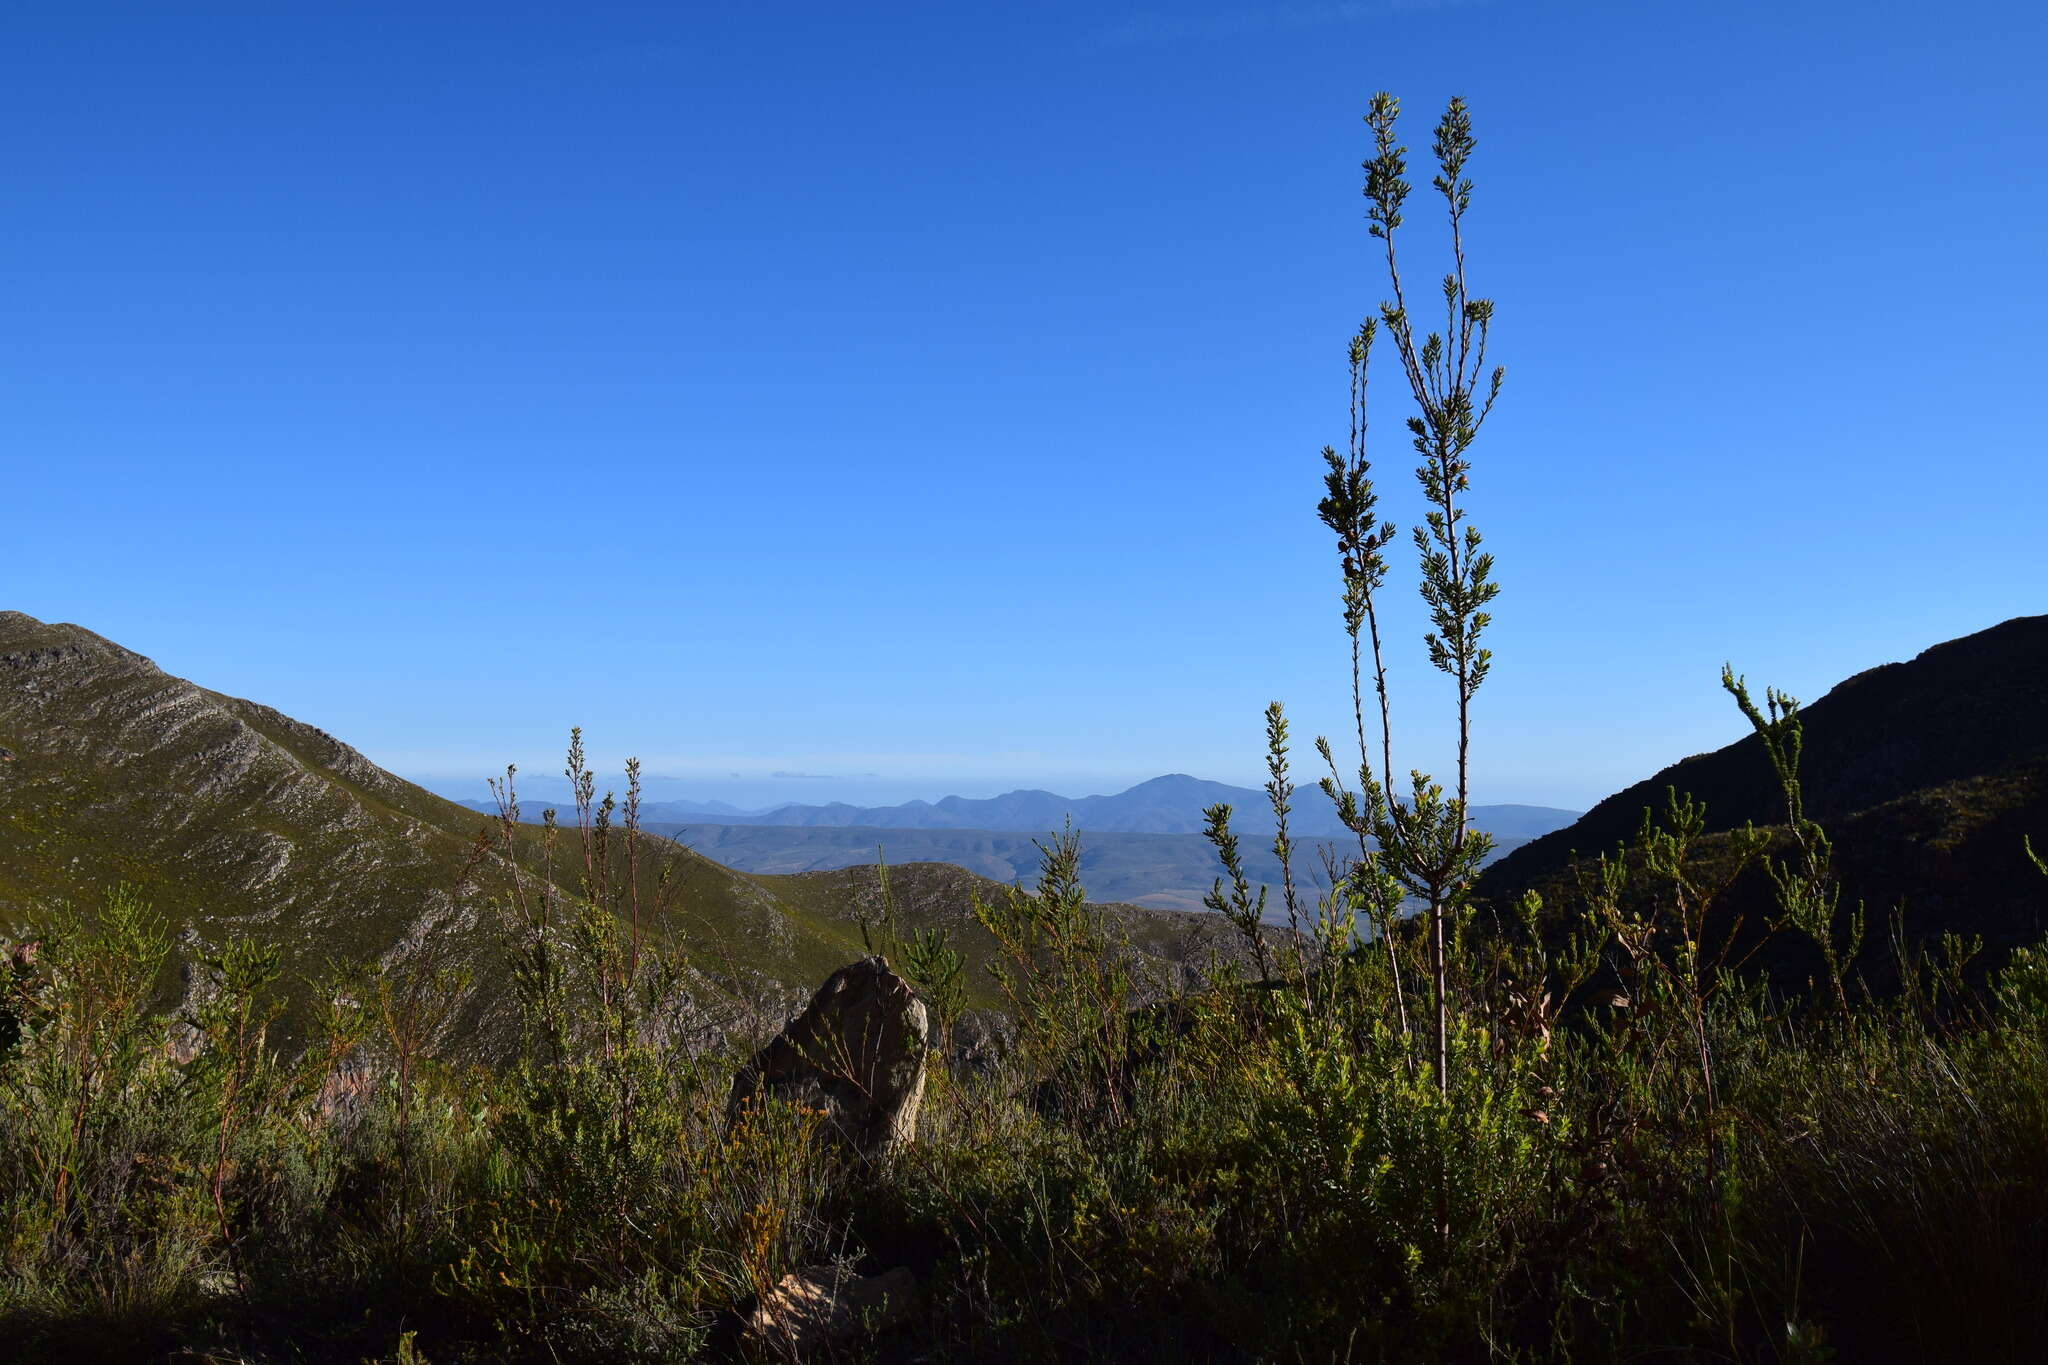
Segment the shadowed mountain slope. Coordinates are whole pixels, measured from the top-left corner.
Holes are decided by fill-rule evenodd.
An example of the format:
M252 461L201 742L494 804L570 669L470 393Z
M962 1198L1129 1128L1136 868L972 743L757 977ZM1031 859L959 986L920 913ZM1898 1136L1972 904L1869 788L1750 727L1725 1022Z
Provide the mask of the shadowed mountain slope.
M1994 945L2009 946L2040 935L2048 886L2024 859L2022 839L2048 852L2048 615L2013 619L1981 632L1932 647L1908 662L1882 665L1851 677L1802 710L1804 742L1800 769L1807 809L1833 836L1847 904L1864 901L1872 913L1873 937L1880 937L1884 914L1903 903L1910 933L1980 932ZM1574 824L1523 846L1481 874L1477 893L1498 902L1529 888L1556 890L1568 882L1574 853L1590 858L1633 839L1647 808L1663 812L1667 787L1704 801L1709 832L1784 823L1784 800L1759 739L1753 734L1714 752L1685 759L1597 804ZM1754 874L1735 898L1763 910L1767 889Z

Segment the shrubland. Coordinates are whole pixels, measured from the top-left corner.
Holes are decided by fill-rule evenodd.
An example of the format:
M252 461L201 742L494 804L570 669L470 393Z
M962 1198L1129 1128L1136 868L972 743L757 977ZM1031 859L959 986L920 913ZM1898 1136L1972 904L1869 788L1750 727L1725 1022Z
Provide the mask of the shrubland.
M539 836L581 879L471 890L490 901L521 1029L512 1060L489 1067L439 1049L437 980L345 967L308 989L324 1010L290 1055L270 1043L280 967L258 940L182 956L145 904L118 888L90 908L52 904L10 957L0 1018L0 1320L26 1358L421 1361L780 1358L787 1344L741 1331L748 1305L797 1266L911 1267L925 1291L913 1319L836 1353L885 1360L2033 1360L2048 1344L2048 947L1977 963L1970 942L1907 938L1844 904L1828 832L1804 813L1798 703L1723 680L1765 748L1786 804L1780 826L1706 840L1701 806L1675 791L1629 844L1584 865L1574 894L1481 905L1470 892L1484 842L1463 819L1494 568L1467 516L1472 448L1502 381L1483 367L1493 306L1467 292L1462 232L1473 132L1454 102L1434 138L1452 244L1441 331L1417 335L1393 247L1409 188L1391 98L1374 100L1367 192L1394 297L1351 341L1353 436L1327 453L1321 519L1338 543L1356 732L1316 748L1357 853L1282 885L1277 906L1251 892L1227 807L1210 814L1224 870L1211 901L1246 937L1197 984L1148 982L1113 920L1087 902L1072 834L1048 839L1038 885L973 907L998 949L990 981L1015 1032L1004 1049L935 1054L917 1141L879 1160L844 1152L815 1112L777 1101L727 1110L740 1044L707 1050L664 1024L677 970L670 941L646 933L616 855L633 839L632 814L581 792L576 823ZM1407 384L1425 513L1415 537L1432 664L1448 678L1458 720L1449 788L1416 773L1397 788L1379 604L1396 530L1381 518L1365 449L1365 374L1384 338ZM949 1033L962 1008L961 956L934 930L898 935L885 896L867 939L917 985ZM1278 857L1289 860L1290 735L1277 705L1265 728ZM1734 878L1760 868L1774 891L1767 922L1740 922L1720 901ZM1758 951L1801 943L1814 968L1802 982L1752 969ZM1889 944L1883 990L1867 984L1871 939ZM181 969L196 983L170 1008L160 984ZM509 804L498 838L527 839Z

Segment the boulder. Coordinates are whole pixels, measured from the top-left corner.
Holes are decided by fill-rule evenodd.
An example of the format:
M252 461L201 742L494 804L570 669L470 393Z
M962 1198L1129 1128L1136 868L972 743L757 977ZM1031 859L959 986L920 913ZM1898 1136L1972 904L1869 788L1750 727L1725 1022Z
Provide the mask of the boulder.
M914 1140L924 1084L929 1042L928 1012L908 981L891 970L885 958L875 955L837 970L823 983L804 1011L735 1075L728 1107L729 1120L764 1092L793 1104L823 1111L838 1137L865 1156L884 1156Z
M847 1344L865 1332L881 1331L902 1321L917 1311L921 1295L910 1269L899 1267L879 1276L861 1277L829 1265L792 1271L761 1297L747 1324L750 1335L771 1348L801 1359L822 1349Z
M954 1025L946 1060L956 1076L984 1075L994 1071L1016 1047L1017 1033L1014 1021L1000 1011L981 1009L966 1009Z

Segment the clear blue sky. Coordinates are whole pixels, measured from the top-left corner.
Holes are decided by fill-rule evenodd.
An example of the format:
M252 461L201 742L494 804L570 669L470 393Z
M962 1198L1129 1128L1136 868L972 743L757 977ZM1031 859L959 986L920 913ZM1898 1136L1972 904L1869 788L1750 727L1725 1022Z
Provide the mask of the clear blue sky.
M2041 422L2048 22L2035 4L1591 3L421 4L10 4L0 18L0 605L89 626L210 687L270 702L413 776L552 769L572 722L607 764L633 751L691 795L879 799L1043 785L1078 794L1170 770L1251 779L1265 701L1287 700L1304 735L1345 724L1334 563L1314 518L1320 446L1344 433L1343 339L1382 294L1358 194L1367 98L1397 91L1419 162L1445 98L1467 96L1481 137L1469 247L1475 285L1494 298L1509 389L1474 454L1473 516L1499 557L1495 673L1479 699L1478 798L1578 805L1740 729L1715 680L1722 661L1811 698L1847 674L2047 605ZM1393 627L1404 762L1446 767L1446 691L1424 665L1406 553ZM1376 375L1375 450L1390 513L1417 515L1395 372ZM1421 189L1410 207L1410 268L1426 279L1442 245Z

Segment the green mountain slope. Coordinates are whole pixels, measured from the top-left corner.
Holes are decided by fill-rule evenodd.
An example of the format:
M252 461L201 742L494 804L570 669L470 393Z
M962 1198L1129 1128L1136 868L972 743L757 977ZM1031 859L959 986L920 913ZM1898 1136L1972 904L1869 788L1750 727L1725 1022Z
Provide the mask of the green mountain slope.
M84 629L0 611L0 777L0 932L13 932L53 901L92 907L118 882L137 886L182 938L186 961L238 933L279 944L293 977L315 976L332 958L407 968L441 962L463 966L475 983L453 1026L483 1052L505 1038L511 1006L502 985L504 928L492 902L547 881L570 886L566 857L550 868L529 832L509 856L477 847L496 821L393 777L335 738L259 704L205 690ZM698 1018L710 1027L758 1027L861 951L857 915L873 894L857 873L802 877L750 877L665 840L644 839L639 871L651 931L682 953L699 981ZM965 916L971 890L995 895L996 886L951 869L896 878L900 910L911 925L951 921L970 959L984 960L991 944ZM1125 911L1134 938L1170 957L1211 936L1200 919Z

